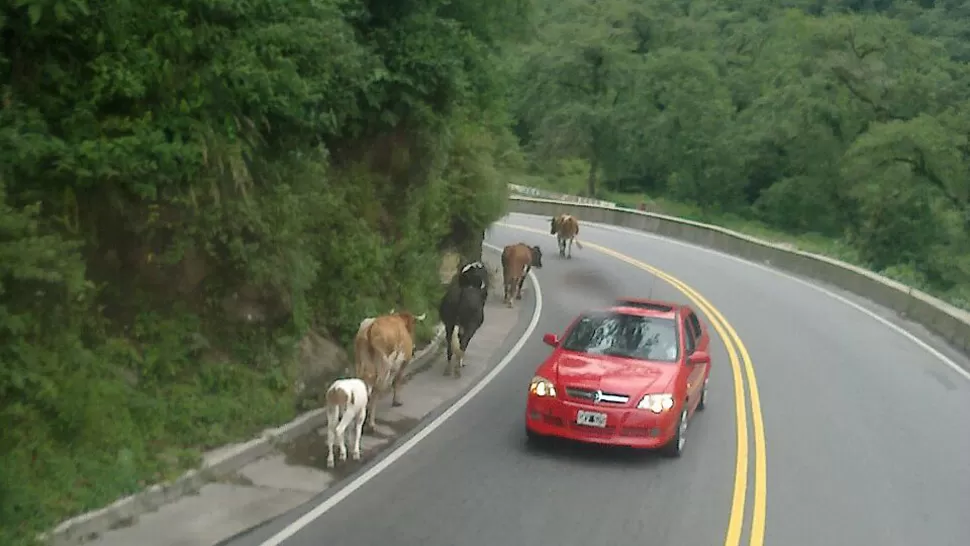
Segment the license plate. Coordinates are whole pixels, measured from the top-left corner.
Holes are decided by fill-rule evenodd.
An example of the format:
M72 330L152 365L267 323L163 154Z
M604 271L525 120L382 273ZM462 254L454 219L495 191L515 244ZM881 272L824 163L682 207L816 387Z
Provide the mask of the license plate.
M606 428L607 416L605 413L593 412L579 410L577 414L577 423L581 425L596 427L601 428Z

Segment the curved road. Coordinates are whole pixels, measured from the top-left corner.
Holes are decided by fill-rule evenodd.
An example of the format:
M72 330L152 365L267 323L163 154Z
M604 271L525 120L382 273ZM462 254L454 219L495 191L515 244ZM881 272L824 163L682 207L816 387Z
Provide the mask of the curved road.
M767 508L763 543L772 546L909 546L916 543L938 546L970 545L970 383L919 346L863 313L790 278L718 254L658 238L583 223L579 239L625 254L675 275L710 301L725 317L746 346L757 377L767 454L766 480ZM551 350L540 342L542 332L560 332L577 312L632 293L686 302L685 296L642 270L594 248L574 249L572 261L558 258L546 218L514 214L490 230L489 241L500 246L517 241L543 245L545 267L536 271L544 299L539 327L511 364L472 400L398 460L282 544L290 546L628 546L719 546L725 543L735 477L736 431L734 384L726 346L712 329L711 407L692 422L683 459L670 461L656 456L570 446L538 451L526 449L523 433L524 395L534 368ZM298 517L296 512L231 543L235 546L257 546ZM749 460L745 531L739 544L749 545L756 476L753 463ZM756 453L753 420L748 423L749 459Z

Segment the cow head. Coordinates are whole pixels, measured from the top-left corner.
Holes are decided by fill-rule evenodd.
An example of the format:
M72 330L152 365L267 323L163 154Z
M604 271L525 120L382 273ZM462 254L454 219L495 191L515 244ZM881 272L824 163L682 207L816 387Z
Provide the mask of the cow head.
M531 252L532 256L531 263L532 267L538 268L542 268L542 251L539 245L530 247Z
M426 313L416 316L409 312L403 311L396 314L405 322L406 330L413 336L415 328L416 322L422 322L426 317Z
M555 216L551 218L551 229L550 234L554 235L555 234L557 233L559 221L560 221L560 216Z
M465 261L463 259L459 266L459 274L463 274L471 270L476 269L483 269L485 268L484 264L480 261Z

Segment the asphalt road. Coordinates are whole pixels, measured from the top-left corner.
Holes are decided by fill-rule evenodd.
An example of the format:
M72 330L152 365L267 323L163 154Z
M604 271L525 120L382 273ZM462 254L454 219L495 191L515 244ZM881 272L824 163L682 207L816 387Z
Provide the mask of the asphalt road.
M939 546L970 545L970 383L913 343L855 309L788 278L716 254L664 240L582 224L581 238L632 256L677 276L712 302L736 330L749 351L757 374L767 445L767 512L764 544L772 546L907 546L917 543ZM678 460L614 450L565 446L539 452L525 448L523 429L525 391L534 368L551 350L540 341L542 332L560 332L576 313L623 295L646 295L685 302L684 296L640 270L589 248L574 251L572 261L558 258L553 237L497 225L490 230L489 242L500 245L521 241L544 246L544 268L536 271L544 297L540 326L512 364L470 402L404 456L288 540L287 546L548 546L628 546L646 543L655 546L718 546L723 544L731 503L736 451L733 383L725 348L711 328L713 366L709 409L692 421L684 457ZM236 542L233 546L254 546L297 517L296 513ZM548 219L513 214L507 222L548 231Z

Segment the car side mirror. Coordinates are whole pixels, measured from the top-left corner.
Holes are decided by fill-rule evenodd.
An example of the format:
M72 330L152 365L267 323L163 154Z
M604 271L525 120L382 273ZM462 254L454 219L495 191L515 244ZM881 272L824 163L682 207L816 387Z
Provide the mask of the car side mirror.
M558 336L552 333L547 333L542 337L543 342L550 346L554 347L558 346L560 341Z
M696 351L688 357L687 363L690 365L709 364L711 361L710 355L706 352L702 351Z

